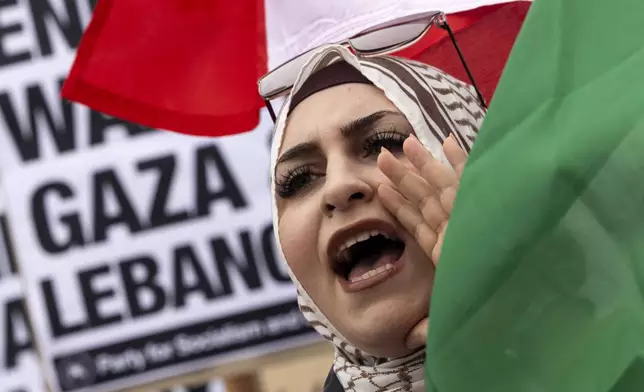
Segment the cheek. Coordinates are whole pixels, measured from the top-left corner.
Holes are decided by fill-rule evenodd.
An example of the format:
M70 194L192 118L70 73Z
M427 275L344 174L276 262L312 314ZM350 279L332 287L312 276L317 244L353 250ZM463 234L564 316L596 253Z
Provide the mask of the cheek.
M376 185L374 189L377 189L377 185L384 184L389 185L395 188L393 183L380 169L375 163L374 165L368 168L369 177L372 183ZM406 165L408 165L408 160L402 155L396 155L396 158L401 162Z
M316 262L318 253L317 245L318 231L318 226L315 222L315 217L305 213L304 209L298 209L297 213L284 213L281 217L278 226L281 246L287 263L300 282L304 284L308 275L314 272L315 266L320 264Z

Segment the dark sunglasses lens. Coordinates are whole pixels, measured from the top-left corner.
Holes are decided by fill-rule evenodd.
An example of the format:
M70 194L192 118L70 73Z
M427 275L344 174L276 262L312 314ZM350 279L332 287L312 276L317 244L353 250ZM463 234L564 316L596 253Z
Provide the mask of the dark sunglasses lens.
M312 55L316 49L312 49L292 59L276 68L264 76L259 82L259 93L265 99L273 96L291 88L294 83L299 71Z
M418 39L427 29L433 21L430 20L422 20L389 27L367 33L359 36L350 40L350 43L355 50L364 53L370 53L384 51L392 49Z

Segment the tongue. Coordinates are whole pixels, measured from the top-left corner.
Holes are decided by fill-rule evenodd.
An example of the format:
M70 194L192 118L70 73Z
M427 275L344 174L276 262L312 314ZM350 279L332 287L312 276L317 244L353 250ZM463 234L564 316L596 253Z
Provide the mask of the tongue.
M349 282L361 276L365 273L369 271L373 270L379 267L384 266L389 263L393 264L400 256L400 255L393 251L387 251L380 253L361 258L354 268L350 271L348 278Z

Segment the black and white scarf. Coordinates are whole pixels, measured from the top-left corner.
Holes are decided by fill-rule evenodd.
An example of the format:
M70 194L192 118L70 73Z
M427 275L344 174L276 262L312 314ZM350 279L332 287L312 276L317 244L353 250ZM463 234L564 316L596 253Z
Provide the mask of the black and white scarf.
M484 118L485 110L480 104L472 87L433 67L417 62L389 56L366 58L358 57L341 45L329 45L320 48L302 68L290 95L294 94L313 73L337 61L345 61L357 69L377 87L383 90L388 99L397 106L411 124L418 138L438 160L446 162L441 143L452 133L463 149L469 152ZM362 392L424 392L424 370L425 352L420 351L404 358L379 358L371 355L354 346L341 335L320 311L289 268L292 279L297 287L299 306L305 317L318 332L335 346L334 370L345 391ZM285 103L277 119L271 154L271 162L273 205L273 217L277 242L280 245L274 184L275 166L283 137L290 97Z

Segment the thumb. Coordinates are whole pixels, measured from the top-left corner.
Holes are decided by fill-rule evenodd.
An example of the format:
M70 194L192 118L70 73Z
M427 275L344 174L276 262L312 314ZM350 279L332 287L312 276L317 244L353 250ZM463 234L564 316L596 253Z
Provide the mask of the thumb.
M427 335L429 323L429 319L425 318L416 325L407 335L405 343L407 348L414 350L422 347L426 345Z

